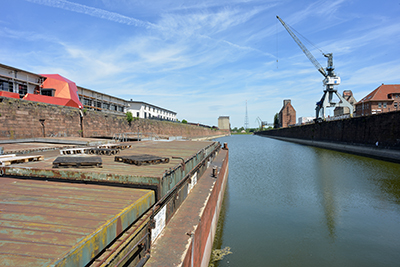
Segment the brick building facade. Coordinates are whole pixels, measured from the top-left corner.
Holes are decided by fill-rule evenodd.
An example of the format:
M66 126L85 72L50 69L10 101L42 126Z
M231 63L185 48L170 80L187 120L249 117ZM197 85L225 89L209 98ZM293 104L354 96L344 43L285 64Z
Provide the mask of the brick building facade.
M383 84L373 91L358 102L356 104L356 116L364 116L400 110L400 85L396 84L388 85Z
M291 100L289 99L283 101L283 106L279 113L279 123L280 128L285 128L289 126L297 124L296 123L296 112L292 105L291 104Z

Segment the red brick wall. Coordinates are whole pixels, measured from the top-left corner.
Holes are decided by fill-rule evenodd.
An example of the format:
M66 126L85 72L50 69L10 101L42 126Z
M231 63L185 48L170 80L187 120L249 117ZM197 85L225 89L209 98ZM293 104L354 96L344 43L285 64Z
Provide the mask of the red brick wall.
M177 123L144 119L134 120L130 126L124 115L116 115L90 110L84 113L82 119L83 132L81 129L81 116L79 110L75 108L52 105L22 100L6 98L0 98L0 138L5 139L14 139L43 137L43 127L40 120L44 120L44 129L46 137L53 136L69 136L78 137L83 133L83 137L112 137L114 134L139 131L145 133L153 133L158 135L173 136L182 136L187 138L218 135L226 132L212 130L207 128Z

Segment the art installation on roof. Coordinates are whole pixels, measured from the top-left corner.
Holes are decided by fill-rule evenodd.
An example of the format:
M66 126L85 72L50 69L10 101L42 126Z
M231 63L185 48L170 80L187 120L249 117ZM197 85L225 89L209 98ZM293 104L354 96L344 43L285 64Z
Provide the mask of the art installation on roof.
M48 88L55 89L54 98L68 99L72 101L65 102L69 105L66 106L71 106L75 107L82 108L83 106L79 99L78 94L78 90L75 83L64 77L58 74L41 74L42 76L47 77L43 84L43 88ZM60 105L60 100L58 100L56 104Z

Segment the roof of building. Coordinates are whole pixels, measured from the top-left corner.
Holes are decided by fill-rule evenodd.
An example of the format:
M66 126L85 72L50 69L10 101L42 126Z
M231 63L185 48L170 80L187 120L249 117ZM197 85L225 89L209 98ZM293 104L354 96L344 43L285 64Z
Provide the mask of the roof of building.
M400 93L400 84L395 84L387 85L383 84L377 88L359 101L358 103L373 101L392 100L387 96L394 93Z
M128 103L137 104L142 104L150 106L156 108L164 110L170 112L174 114L178 114L175 112L161 107L151 104L141 101L128 101Z
M279 113L283 113L282 112L287 106L289 106L295 111L294 107L291 105L291 101L290 100L286 100L285 99L284 104L280 111L279 112Z
M23 72L33 75L40 77L45 78L45 77L39 74L34 73L24 70L16 68L11 66L5 65L0 63L0 67L2 67L8 69L17 71L22 72Z
M14 98L18 99L20 98L18 93L16 93L5 91L0 91L0 96L2 96L10 98Z
M120 100L121 101L126 102L130 102L126 100L118 97L106 94L101 92L86 88L81 86L77 86L78 89L80 89L92 92L93 93L99 94L105 96ZM78 92L79 94L79 91Z

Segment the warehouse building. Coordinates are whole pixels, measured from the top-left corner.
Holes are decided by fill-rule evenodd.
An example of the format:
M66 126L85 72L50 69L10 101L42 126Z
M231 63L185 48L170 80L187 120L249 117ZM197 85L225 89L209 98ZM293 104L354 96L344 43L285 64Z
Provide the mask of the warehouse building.
M128 102L127 101L128 105L127 111L131 112L134 117L143 118L165 120L172 121L176 121L177 119L176 117L177 113L145 102L139 101L134 101L132 100Z
M383 84L377 88L369 94L356 103L356 116L365 116L375 114L400 110L400 84L395 84L387 85Z
M26 71L9 66L0 64L0 96L3 96L15 98L23 98L27 93L34 94L40 94L40 91L42 84L46 78L46 77Z
M84 108L91 110L96 110L109 113L127 113L128 101L120 98L105 94L89 89L79 86L78 87L78 94Z
M74 107L82 109L82 108L104 112L118 114L123 114L129 111L135 116L141 118L155 119L173 121L177 121L176 117L177 113L148 103L130 100L130 101L76 85L74 82L58 74L37 74L12 67L6 65L0 64L0 97L8 97L50 104Z

